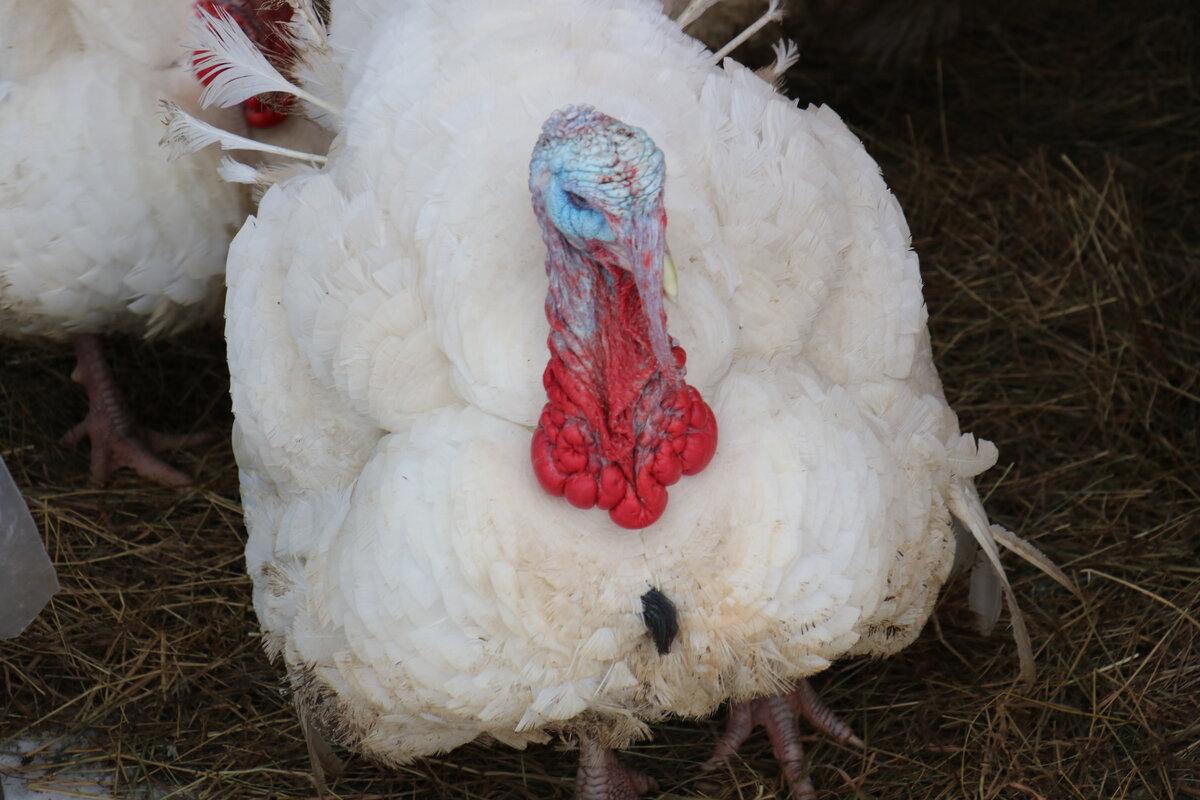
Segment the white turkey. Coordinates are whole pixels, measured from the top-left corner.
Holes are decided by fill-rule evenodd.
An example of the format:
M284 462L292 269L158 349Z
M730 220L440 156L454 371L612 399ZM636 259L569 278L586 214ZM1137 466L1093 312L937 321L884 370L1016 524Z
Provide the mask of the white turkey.
M302 717L336 740L390 764L448 750L482 736L517 747L556 735L579 744L578 798L633 798L651 784L613 755L664 716L707 717L726 701L735 704L715 761L728 757L757 721L767 725L794 797L810 797L795 726L801 713L841 741L855 741L803 681L846 655L895 653L916 638L955 559L955 519L969 530L999 570L996 540L1018 541L987 521L972 480L996 461L995 447L960 433L932 363L918 268L903 215L859 141L829 108L800 109L732 60L720 66L651 0L416 0L398 4L335 1L328 41L310 31L303 87L337 134L327 160L273 184L230 248L226 316L235 428L255 606L270 656L283 659ZM1024 663L1029 646L1003 572ZM270 181L248 169L240 179Z
M87 388L91 407L86 418L66 439L91 438L91 479L98 483L122 465L167 485L184 485L190 479L151 452L205 438L165 436L136 426L103 356L99 334L120 332L152 337L175 333L218 312L223 294L223 269L228 243L248 212L241 190L220 179L216 155L171 161L158 143L162 136L160 98L194 108L203 87L191 73L192 55L184 47L195 12L189 0L0 0L0 336L72 339L79 362L73 376ZM222 0L249 22L255 15L249 0ZM223 112L210 120L225 126L242 126L240 113Z

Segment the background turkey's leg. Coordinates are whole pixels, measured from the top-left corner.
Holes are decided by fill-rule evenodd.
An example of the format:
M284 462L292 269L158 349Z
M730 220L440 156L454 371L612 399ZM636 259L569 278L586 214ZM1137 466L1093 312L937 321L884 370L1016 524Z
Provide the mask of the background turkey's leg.
M164 434L134 424L132 416L104 356L99 336L95 334L79 334L72 337L77 359L72 379L84 386L88 393L89 409L85 418L62 438L67 444L75 444L86 436L91 441L91 461L90 482L101 485L117 468L130 467L147 479L172 487L181 487L191 484L190 478L158 457L153 453L177 447L198 446L214 441L215 433L181 434Z

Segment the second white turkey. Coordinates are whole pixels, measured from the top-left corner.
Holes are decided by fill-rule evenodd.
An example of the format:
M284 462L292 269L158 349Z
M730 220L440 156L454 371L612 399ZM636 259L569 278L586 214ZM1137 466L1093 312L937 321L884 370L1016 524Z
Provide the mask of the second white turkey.
M211 436L167 436L136 425L102 352L101 335L121 333L152 338L174 334L218 314L223 298L223 273L228 243L250 209L243 191L219 177L219 156L210 152L172 161L159 143L164 133L160 100L198 111L202 85L192 73L193 51L185 46L194 35L196 9L228 8L259 37L253 48L270 48L282 12L253 0L149 0L0 0L0 336L72 341L78 359L73 377L89 391L89 413L67 440L91 439L91 481L102 482L117 467L131 467L147 478L178 487L191 479L158 458L153 450L208 440ZM263 109L206 112L208 122L244 132L246 123L262 124ZM303 122L283 126L274 138L311 139Z

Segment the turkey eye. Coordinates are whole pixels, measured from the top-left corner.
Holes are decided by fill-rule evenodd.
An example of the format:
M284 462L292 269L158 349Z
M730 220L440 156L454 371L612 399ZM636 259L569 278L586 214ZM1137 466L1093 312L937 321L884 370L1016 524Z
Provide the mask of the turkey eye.
M579 194L559 186L546 200L553 210L552 214L553 224L565 234L583 239L598 239L611 242L613 235L604 213Z

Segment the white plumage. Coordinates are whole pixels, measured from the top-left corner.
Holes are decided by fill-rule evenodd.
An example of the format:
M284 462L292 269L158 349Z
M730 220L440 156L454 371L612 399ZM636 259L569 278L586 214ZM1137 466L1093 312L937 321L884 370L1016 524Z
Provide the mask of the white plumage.
M728 60L721 69L650 0L505 0L334 4L330 52L339 82L306 87L343 109L328 162L272 186L230 249L227 335L254 600L270 654L283 657L304 714L339 739L389 763L446 750L485 734L517 747L555 733L622 748L663 715L708 716L722 703L776 693L847 655L895 653L919 634L954 558L953 514L996 553L972 479L996 461L996 448L960 432L931 360L919 271L902 212L860 142L828 107L799 110L753 73ZM666 240L679 272L678 297L666 304L670 331L688 353L687 378L709 400L720 426L719 449L707 469L672 486L665 515L642 531L617 528L602 511L577 509L542 490L529 465L530 433L546 400L540 378L547 356L545 248L529 203L529 157L543 122L556 108L583 102L647 132L666 155ZM654 586L678 609L679 634L662 656L646 631L640 598Z
M190 73L182 45L193 10L188 0L148 3L141 0L70 2L63 0L0 0L0 158L0 334L62 338L71 334L122 331L141 335L174 332L213 311L219 303L226 245L246 213L237 187L221 184L215 154L169 162L161 147L160 97L191 107L202 89Z

